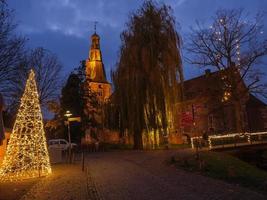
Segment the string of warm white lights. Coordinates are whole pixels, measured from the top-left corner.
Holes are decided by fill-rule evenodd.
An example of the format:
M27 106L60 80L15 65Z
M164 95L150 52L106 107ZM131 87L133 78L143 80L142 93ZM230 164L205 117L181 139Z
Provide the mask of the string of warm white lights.
M237 64L236 62L237 66L240 66L241 57L240 48L240 42L237 38L236 40L236 44L237 42L236 46L236 50Z
M34 72L31 69L29 77L27 81L24 93L21 99L21 102L16 119L6 152L3 162L0 169L0 181L13 181L30 178L43 176L47 175L51 173L51 169L48 152L46 144L45 132L44 132L42 115L40 106Z
M215 148L213 147L217 145L213 145L213 142L217 140L225 139L229 139L238 137L240 138L244 138L247 143L256 143L255 138L253 140L252 137L255 136L259 136L256 139L259 139L260 137L267 136L267 132L260 132L250 133L244 132L246 133L235 133L220 135L212 135L208 136L208 140L209 146L210 149ZM194 137L191 137L191 146L193 150L195 147L195 141L198 142L204 139L203 138L202 136L198 136Z
M235 42L236 42L235 46L236 50L236 57L237 63L236 61L237 66L240 66L241 54L240 47L240 43L239 39L236 39ZM219 28L217 29L219 29L218 31L215 27L217 26L212 26L212 24L209 28L212 30L215 35L216 39L218 42L222 42L222 36L223 34ZM219 22L219 24L225 27L227 26L224 20L225 19L221 19L217 22ZM221 55L217 55L217 58L220 58ZM244 23L245 25L245 22Z
M224 19L223 20L222 18L218 20L218 24L213 26L210 26L210 28L215 36L215 40L219 43L224 42L221 35L225 35L225 33L220 31L223 30L227 31L227 25ZM224 102L228 102L231 97L231 85L229 84L224 80L227 78L226 76L222 76L222 80L223 80L225 84L224 93L223 93L221 101ZM235 51L236 59L236 65L238 69L239 70L241 59L240 40L238 39L236 39L234 44L236 49ZM222 57L222 56L219 52L216 56L216 59L220 60ZM225 28L218 28L218 26L222 26Z

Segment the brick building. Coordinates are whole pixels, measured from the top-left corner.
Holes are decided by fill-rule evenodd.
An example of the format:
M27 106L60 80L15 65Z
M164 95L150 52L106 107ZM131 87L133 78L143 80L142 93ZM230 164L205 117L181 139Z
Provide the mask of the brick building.
M196 136L203 136L203 135L232 133L237 132L237 130L235 106L230 97L230 93L226 91L222 88L222 79L224 75L223 71L211 72L207 70L204 75L188 80L184 82L184 93L185 99L183 103L178 103L176 106L176 112L171 135L175 135L178 137L185 136L189 137ZM239 89L245 91L241 101L241 111L240 109L242 123L244 126L244 131L248 132L261 131L267 130L267 105L262 101L248 92L246 86L242 83Z

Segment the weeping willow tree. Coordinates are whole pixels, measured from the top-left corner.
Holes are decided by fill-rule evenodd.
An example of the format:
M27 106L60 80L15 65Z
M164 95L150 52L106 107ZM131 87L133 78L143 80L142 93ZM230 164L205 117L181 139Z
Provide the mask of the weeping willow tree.
M175 29L175 20L172 14L171 8L163 4L158 4L152 1L146 1L139 10L131 15L129 21L126 25L126 30L122 32L121 37L122 42L119 59L116 70L113 72L114 92L113 101L119 112L119 127L122 132L127 132L133 135L134 141L134 149L143 149L143 138L148 137L148 134L152 134L156 142L167 133L171 120L174 103L181 99L182 95L182 87L183 77L180 52L180 38Z

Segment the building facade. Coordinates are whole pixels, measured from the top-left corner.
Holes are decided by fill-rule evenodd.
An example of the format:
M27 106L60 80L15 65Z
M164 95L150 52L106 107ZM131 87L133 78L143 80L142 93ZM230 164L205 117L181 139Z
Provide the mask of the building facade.
M222 87L222 79L224 75L221 71L213 72L207 70L204 75L188 80L184 82L184 101L176 105L176 114L173 125L173 131L171 137L176 134L177 138L185 136L189 138L191 137L218 134L238 133L236 110L237 109L235 104L231 99L231 94ZM262 101L248 92L245 84L241 83L239 90L244 91L242 96L240 110L240 118L244 132L250 132L267 131L267 105Z

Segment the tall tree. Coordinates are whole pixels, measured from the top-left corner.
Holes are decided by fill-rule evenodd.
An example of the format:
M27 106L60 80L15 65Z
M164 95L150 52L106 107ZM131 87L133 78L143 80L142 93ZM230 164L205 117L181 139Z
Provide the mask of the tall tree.
M10 88L9 87L11 81L15 78L18 73L17 66L24 52L24 47L25 39L15 34L16 25L13 20L12 12L9 8L5 0L1 0L0 3L0 92L4 94L4 96L8 96Z
M181 64L180 49L180 38L175 29L175 21L170 7L164 5L160 5L152 1L145 1L141 8L136 12L130 16L129 22L127 24L127 28L121 35L122 44L120 51L120 56L116 71L113 74L114 90L114 101L117 105L119 109L119 124L121 131L127 131L134 136L134 148L139 149L143 149L143 140L142 142L143 133L148 134L152 132L155 133L160 130L160 136L167 131L169 121L168 121L173 105L181 95L181 91L177 84L183 80L183 76Z
M81 86L82 83L77 74L73 73L72 72L68 78L66 85L62 88L61 97L61 107L64 108L65 112L68 110L75 116L79 116L82 114L83 110L82 105Z
M83 102L81 90L82 84L81 80L80 80L78 75L72 72L68 78L66 85L63 88L61 94L60 104L61 108L60 113L61 118L58 119L65 120L67 118L63 115L67 112L65 111L69 111L72 113L72 117L82 117L83 113ZM82 134L82 128L81 124L74 122L70 123L70 124L72 132L71 137L72 137L72 141L79 142Z
M242 110L242 106L249 92L259 93L266 97L265 85L262 81L262 76L261 69L262 65L261 60L267 53L267 42L266 38L263 38L262 21L261 15L256 16L255 20L248 20L242 10L218 10L212 20L211 26L207 27L205 24L198 22L196 28L191 30L192 31L188 39L187 51L193 56L188 60L193 64L195 64L201 67L207 67L221 71L222 77L221 81L222 91L222 101L234 103L235 109L236 127L237 131L245 131L244 119Z
M100 110L101 112L100 105L96 93L92 91L89 85L90 80L89 79L86 74L86 70L85 61L82 61L79 67L74 70L74 72L79 78L81 83L80 88L80 96L82 104L82 110L81 114L82 120L82 125L84 130L88 129L90 127L99 127L99 122L98 118L100 117Z
M28 59L28 66L32 66L35 70L37 83L40 96L40 104L45 103L48 101L57 97L59 93L59 89L61 88L61 72L62 66L56 55L45 49L41 47L40 47L31 51L29 56Z
M27 75L30 69L34 69L36 76L36 80L38 88L40 102L43 108L46 106L48 102L56 99L60 93L60 87L62 83L61 72L62 66L58 59L56 55L45 49L41 47L37 47L39 48L34 49L27 53L25 53L23 58L21 58L17 66L17 75L10 81L9 92L11 95L12 109L17 107L13 105L18 105L19 99L23 91L23 87L22 86L26 83Z
M61 94L60 102L50 101L49 104L49 110L55 114L54 118L47 123L47 127L50 132L55 132L56 130L60 130L57 135L63 135L62 132L64 132L64 122L66 119L64 115L68 109L72 114L72 116L81 118L81 123L77 123L73 122L71 123L72 127L71 127L73 134L72 135L74 140L78 142L80 138L86 130L90 127L97 127L98 125L97 120L94 118L98 115L99 105L96 94L91 91L88 84L88 80L86 79L85 70L85 66L83 61L80 66L73 71L69 76L65 85L62 89Z

